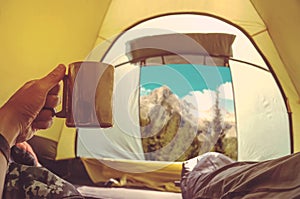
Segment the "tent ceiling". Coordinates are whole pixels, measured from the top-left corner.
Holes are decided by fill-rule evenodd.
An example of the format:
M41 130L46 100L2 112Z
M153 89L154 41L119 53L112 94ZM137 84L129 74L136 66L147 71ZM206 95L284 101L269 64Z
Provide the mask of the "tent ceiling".
M296 70L297 66L297 53L300 45L294 45L300 32L300 26L295 25L300 23L300 14L297 10L299 7L299 1L292 0L287 4L282 5L282 1L263 1L255 0L251 1L229 0L218 1L206 0L200 1L195 4L193 0L182 1L178 0L152 1L151 6L142 1L136 0L122 1L112 0L100 30L96 44L107 41L112 41L118 35L129 27L146 19L165 14L191 12L213 15L227 20L241 28L247 32L247 34L254 37L267 31L270 35L288 72L290 72L292 81L297 90L298 96L300 93L300 85L299 72Z
M129 27L140 21L156 16L174 13L190 12L205 13L223 18L241 26L247 28L248 33L251 35L261 31L265 29L264 24L250 2L248 1L233 0L227 1L216 1L206 0L198 1L196 5L194 0L180 1L182 0L169 0L161 1L157 0L153 1L150 6L143 1L135 0L131 0L127 1L112 1L100 31L99 34L99 39L102 40L105 38L109 40L112 37L117 35ZM240 8L238 9L231 9L233 8ZM127 17L120 17L125 16Z

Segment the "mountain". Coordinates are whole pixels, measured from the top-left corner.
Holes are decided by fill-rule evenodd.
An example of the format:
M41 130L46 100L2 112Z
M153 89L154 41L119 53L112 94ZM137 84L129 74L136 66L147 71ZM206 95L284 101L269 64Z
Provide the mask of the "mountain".
M202 153L209 151L216 141L217 136L212 136L210 131L211 127L211 123L214 114L214 110L210 109L205 112L198 113L194 105L193 104L181 99L166 86L161 86L148 94L140 97L140 119L142 142L146 158L150 160L161 160L165 161L184 160L194 157ZM232 121L232 116L224 110L220 112ZM230 122L230 128L234 125Z
M140 118L143 124L148 124L151 118L151 122L159 121L161 122L156 122L162 124L166 122L174 112L178 113L186 120L192 120L188 122L194 123L194 126L197 122L197 119L191 114L191 110L195 110L195 108L192 104L185 101L180 100L177 95L172 92L167 86L162 86L152 91L149 95L141 96L140 99Z

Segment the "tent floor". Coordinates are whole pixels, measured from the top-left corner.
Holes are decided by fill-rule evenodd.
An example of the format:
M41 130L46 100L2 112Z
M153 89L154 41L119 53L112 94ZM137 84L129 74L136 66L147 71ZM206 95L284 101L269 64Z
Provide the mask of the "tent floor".
M164 199L182 199L181 193L166 192L150 190L137 189L125 188L110 188L102 187L84 186L81 186L77 187L78 190L85 198L90 199L96 199L103 198L108 199L106 198L115 199L151 199L155 198Z
M100 185L96 185L92 182L87 173L80 159L79 158L66 160L60 160L58 161L46 159L39 157L39 160L41 164L52 172L64 179L75 185L80 193L87 199L111 198L112 199L141 199L139 198L148 199L158 198L161 199L182 199L181 193L165 192L153 190L132 188L103 187Z

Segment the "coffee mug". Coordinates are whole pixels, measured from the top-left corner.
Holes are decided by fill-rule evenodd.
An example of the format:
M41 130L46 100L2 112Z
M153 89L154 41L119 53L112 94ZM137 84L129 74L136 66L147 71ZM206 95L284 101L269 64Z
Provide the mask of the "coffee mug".
M68 74L64 76L63 85L63 93L62 110L54 115L60 118L66 118L66 126L71 127L96 127L107 128L113 126L112 111L112 99L114 76L114 66L105 63L90 61L81 61L69 64L68 69Z

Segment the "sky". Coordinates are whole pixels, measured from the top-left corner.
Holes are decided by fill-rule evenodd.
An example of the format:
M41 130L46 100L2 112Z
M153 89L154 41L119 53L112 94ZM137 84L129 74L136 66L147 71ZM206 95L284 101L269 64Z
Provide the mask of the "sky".
M214 105L216 96L216 91L219 90L220 106L230 112L234 111L231 74L229 68L223 67L209 66L185 64L173 64L173 65L141 67L140 90L140 96L147 95L153 90L164 85L168 86L178 97L191 103L200 111L204 111L210 109Z

